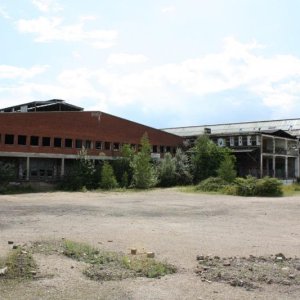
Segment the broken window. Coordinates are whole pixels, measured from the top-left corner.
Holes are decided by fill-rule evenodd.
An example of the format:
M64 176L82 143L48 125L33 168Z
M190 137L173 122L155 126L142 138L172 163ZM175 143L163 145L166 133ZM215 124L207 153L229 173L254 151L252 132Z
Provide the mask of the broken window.
M42 146L50 146L51 139L49 138L51 137L43 137L42 140Z
M111 148L111 143L109 142L105 142L104 146L105 150L110 150Z
M160 152L163 153L165 152L165 147L164 146L160 146Z
M11 145L14 144L14 135L8 134L6 134L5 137L5 144Z
M118 143L113 143L113 150L118 151L120 148L120 144Z
M157 145L153 145L152 150L153 153L157 153Z
M171 152L171 147L169 146L166 147L166 152Z
M82 147L82 140L78 139L76 139L75 144L75 145L77 149L81 149Z
M100 141L96 141L95 144L95 148L99 150L103 149L102 148L102 142Z
M37 136L31 136L30 139L30 145L33 146L38 146L39 144L39 137Z
M72 140L73 139L66 138L65 141L65 147L68 148L72 148L73 145Z
M62 144L62 139L57 137L55 138L54 139L54 147L56 147L60 148Z
M27 137L24 135L19 135L18 138L18 145L26 145Z

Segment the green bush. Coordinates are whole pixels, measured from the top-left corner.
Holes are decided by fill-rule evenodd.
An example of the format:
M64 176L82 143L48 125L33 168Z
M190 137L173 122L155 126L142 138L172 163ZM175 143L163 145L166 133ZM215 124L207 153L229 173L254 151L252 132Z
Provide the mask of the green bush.
M257 179L257 178L250 176L245 177L247 178L237 178L234 183L235 183L236 189L236 194L242 196L282 196L283 192L282 191L282 185L281 181L275 178L265 177L261 179Z
M255 196L257 193L257 183L258 179L254 177L250 176L245 177L247 178L236 178L234 182L236 187L236 191L237 195L244 196Z
M283 193L282 188L282 182L275 178L265 177L263 178L258 180L257 183L256 192L258 196L282 196Z
M117 180L116 180L112 166L107 162L104 162L101 172L101 176L100 187L103 189L112 189L118 187Z
M237 189L236 185L232 184L227 184L229 185L224 186L221 191L223 194L228 195L237 195Z
M224 158L220 165L219 169L217 171L218 176L227 182L231 183L232 182L233 182L237 175L237 172L235 167L235 163L236 159L233 155L227 154Z
M222 178L216 177L210 177L202 181L196 186L196 190L202 190L200 191L210 192L212 191L217 192L221 190L226 186L229 184L224 180Z

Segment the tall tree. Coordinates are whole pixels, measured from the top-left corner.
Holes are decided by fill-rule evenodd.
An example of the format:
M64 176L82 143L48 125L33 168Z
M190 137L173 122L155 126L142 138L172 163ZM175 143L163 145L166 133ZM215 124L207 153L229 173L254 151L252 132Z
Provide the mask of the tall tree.
M131 163L133 171L133 175L132 182L133 186L137 188L146 189L155 186L157 182L157 176L155 170L151 161L151 145L150 145L147 133L145 133L141 139L141 147L139 153L135 154Z

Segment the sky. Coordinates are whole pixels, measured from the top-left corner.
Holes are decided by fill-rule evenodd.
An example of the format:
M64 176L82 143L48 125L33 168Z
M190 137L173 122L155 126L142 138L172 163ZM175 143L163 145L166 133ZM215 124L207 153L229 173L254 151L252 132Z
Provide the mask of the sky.
M289 118L300 118L300 23L299 19L300 1L296 0L88 0L0 0L0 108L33 101L61 99L89 110L98 110L157 128Z

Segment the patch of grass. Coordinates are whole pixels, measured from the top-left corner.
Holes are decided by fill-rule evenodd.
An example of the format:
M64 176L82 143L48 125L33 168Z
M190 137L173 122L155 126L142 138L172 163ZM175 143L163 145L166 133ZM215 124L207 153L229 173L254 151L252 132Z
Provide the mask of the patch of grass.
M295 196L300 194L300 184L294 183L295 184L287 185L283 185L282 188L284 196Z
M8 267L7 268L7 272L3 275L0 278L9 279L32 279L36 273L37 266L33 258L31 253L21 248L11 250L8 254L7 257L1 260L0 263L0 268Z
M176 268L169 264L157 261L151 258L148 258L144 255L131 256L120 253L109 251L103 251L84 243L80 243L68 240L64 240L60 241L50 241L36 242L32 244L32 251L49 255L59 253L77 261L83 262L89 265L83 272L90 279L102 281L117 280L132 277L142 277L155 278L171 274L176 272Z
M176 272L176 268L170 264L159 262L152 258L140 257L132 257L124 256L122 260L124 267L132 271L133 271L140 276L142 276L150 278L155 278L175 273Z

